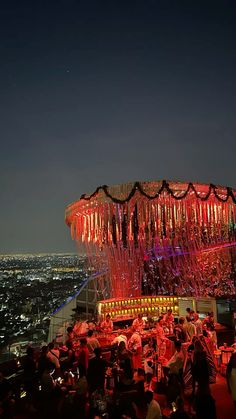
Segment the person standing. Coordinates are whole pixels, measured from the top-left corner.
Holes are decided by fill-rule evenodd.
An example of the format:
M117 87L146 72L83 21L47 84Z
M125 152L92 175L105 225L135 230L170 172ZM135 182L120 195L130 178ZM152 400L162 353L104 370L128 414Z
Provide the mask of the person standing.
M181 342L179 341L175 341L175 348L176 350L174 354L167 364L166 367L169 368L169 373L171 374L175 374L179 375L182 369L183 371L184 361L184 357L183 353L181 349Z
M113 331L113 322L112 322L110 314L108 314L107 313L106 318L101 324L101 331L105 333L109 333Z
M138 370L138 368L142 368L142 342L140 332L136 331L135 331L130 338L128 342L128 349L131 351L132 355L133 368L134 370Z
M77 357L78 361L78 365L79 367L82 366L86 372L87 372L89 360L89 351L87 345L87 340L86 338L82 338L81 340L80 338L80 347L78 351Z
M198 336L202 335L203 331L202 322L199 317L199 314L197 313L195 313L195 317L194 324L196 328L196 335Z
M146 419L161 419L162 417L160 406L157 401L153 398L153 392L151 391L146 391L145 394L145 398L148 408L147 412Z
M178 323L174 328L174 334L176 338L176 340L181 341L179 342L184 343L186 340L186 334L184 330L184 324L185 320L184 317L180 317L178 321Z
M163 325L163 316L160 316L160 317L157 322L156 327L156 339L158 356L164 357L166 352L166 341L167 339L164 332L162 325Z
M231 394L236 409L236 352L234 352L231 356L231 357L227 366L227 371L226 373L228 388Z
M143 331L145 325L142 317L142 313L139 313L137 318L133 320L132 327L134 331L141 332Z
M60 375L61 370L60 367L60 359L59 361L60 356L60 352L58 348L54 346L54 342L50 342L48 346L47 358L53 363L55 367L55 371L54 378L58 378Z
M169 329L169 330L173 329L174 321L174 317L172 313L172 309L168 309L167 313L164 315L164 319L163 319L165 324Z
M87 340L87 344L89 355L89 360L95 357L95 356L94 352L95 348L100 347L100 344L98 340L93 334L93 330L89 330L88 333Z
M187 340L188 341L192 341L193 336L197 335L196 334L196 328L194 324L192 322L190 317L186 317L187 321L184 325L183 327L186 334Z
M91 394L96 390L104 390L105 382L105 377L107 362L103 359L102 358L101 353L101 349L102 348L98 347L94 349L95 357L90 360L89 363L87 372L87 376L89 389L90 394Z

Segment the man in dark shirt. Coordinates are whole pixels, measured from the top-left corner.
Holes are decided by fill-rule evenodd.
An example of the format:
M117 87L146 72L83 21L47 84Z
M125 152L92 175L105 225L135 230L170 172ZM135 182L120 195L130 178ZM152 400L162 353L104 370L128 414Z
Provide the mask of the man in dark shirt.
M185 320L183 317L180 317L178 323L174 328L174 334L177 340L178 340L182 343L184 343L186 340L186 335L185 331L183 327Z
M105 381L105 377L106 369L107 365L105 360L101 358L101 349L102 348L98 347L94 349L95 357L90 360L89 363L87 372L87 376L90 394L94 392L96 390L102 390L104 389Z

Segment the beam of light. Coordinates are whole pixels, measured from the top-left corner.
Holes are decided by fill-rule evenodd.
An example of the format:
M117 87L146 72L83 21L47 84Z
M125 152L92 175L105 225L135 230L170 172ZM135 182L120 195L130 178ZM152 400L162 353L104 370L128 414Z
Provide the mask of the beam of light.
M198 249L200 250L190 252L178 251L170 253L167 255L160 254L155 254L155 251L152 252L156 255L154 256L148 255L153 251L147 252L149 253L145 255L144 259L145 261L152 260L158 260L167 259L171 257L183 256L188 255L196 255L204 253L208 253L218 251L225 250L223 249L228 248L236 246L236 242L229 242L231 243L226 243L219 245L214 246L203 249ZM181 249L177 247L176 248L166 247L162 247L163 250L166 249L170 251L176 249Z

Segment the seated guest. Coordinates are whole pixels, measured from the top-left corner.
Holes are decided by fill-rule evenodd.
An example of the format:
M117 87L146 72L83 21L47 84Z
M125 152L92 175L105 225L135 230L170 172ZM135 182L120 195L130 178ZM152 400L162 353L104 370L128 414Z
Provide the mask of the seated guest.
M142 368L142 342L140 332L136 331L135 331L130 338L128 342L128 348L131 352L132 353L132 357L133 369L136 370L139 368Z
M112 332L113 328L113 322L112 322L110 314L108 314L107 313L106 318L101 324L101 331L107 333L108 333Z
M176 338L176 340L178 340L182 343L184 343L186 340L186 334L183 326L184 326L185 319L182 317L180 317L178 321L178 323L174 328L174 334Z
M134 331L142 332L144 328L145 324L143 319L142 317L142 313L139 313L136 319L135 318L132 324L132 327Z
M192 323L191 318L186 316L187 321L184 325L183 327L186 334L187 341L192 341L193 336L197 335L196 334L196 328L194 324Z
M88 384L89 388L90 394L94 392L96 390L104 390L105 382L105 377L107 364L105 360L103 359L102 358L101 353L101 349L102 348L98 347L94 349L95 357L90 360L89 363L87 373Z
M146 419L161 419L162 417L160 406L157 401L153 398L153 392L149 391L146 391L145 394L145 398L147 405L148 408L147 411Z
M89 330L88 333L87 340L87 344L89 355L89 360L95 357L94 350L96 347L100 347L100 344L98 340L94 335L94 334L93 330Z

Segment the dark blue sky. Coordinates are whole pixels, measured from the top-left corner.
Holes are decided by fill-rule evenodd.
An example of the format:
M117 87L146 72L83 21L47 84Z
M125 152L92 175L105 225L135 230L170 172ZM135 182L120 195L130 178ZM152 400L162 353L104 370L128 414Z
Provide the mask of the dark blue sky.
M95 1L89 0L49 0L45 1L5 0L0 3L0 112L1 117L0 132L1 145L0 166L1 215L0 220L0 253L10 252L71 251L75 249L64 221L64 210L67 204L75 200L84 192L91 192L101 184L112 184L135 180L170 179L216 183L236 187L235 167L236 137L236 1L124 0Z

